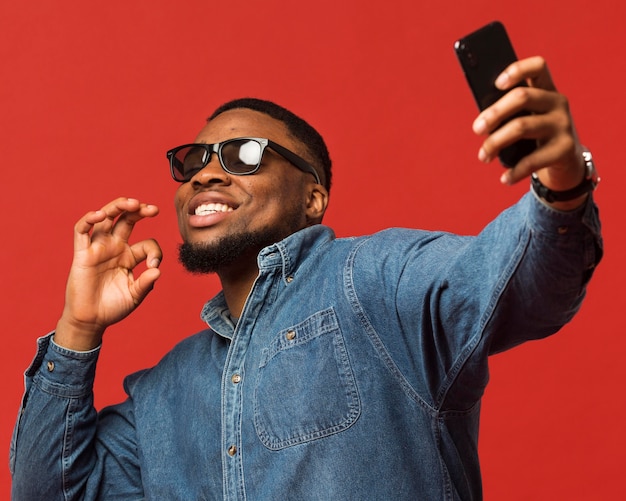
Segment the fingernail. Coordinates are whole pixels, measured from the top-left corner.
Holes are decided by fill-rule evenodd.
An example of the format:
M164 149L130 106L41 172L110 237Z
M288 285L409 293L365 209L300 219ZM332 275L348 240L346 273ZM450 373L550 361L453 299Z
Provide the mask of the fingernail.
M478 154L478 158L481 162L488 163L490 160L489 156L486 151L482 148L481 147Z
M495 83L496 87L501 88L505 87L509 80L509 76L507 72L503 72L505 73L500 74L496 80Z
M153 268L158 268L160 264L161 261L159 259L155 258L150 261L150 267Z
M505 185L511 185L512 183L510 173L508 170L502 174L500 178L500 182Z
M474 121L473 125L473 129L475 133L480 135L481 134L485 133L487 130L487 126L486 122L483 118L479 117Z

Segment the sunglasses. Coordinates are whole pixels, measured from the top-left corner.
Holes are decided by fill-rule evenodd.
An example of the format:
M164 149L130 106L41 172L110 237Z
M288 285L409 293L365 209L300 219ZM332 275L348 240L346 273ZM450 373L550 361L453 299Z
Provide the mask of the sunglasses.
M217 153L220 164L224 171L233 175L247 175L256 173L260 167L264 151L269 147L303 172L312 174L315 178L317 183L321 184L319 176L313 167L299 156L269 139L252 137L230 139L220 143L210 144L197 143L182 145L168 151L167 155L170 165L170 171L174 180L180 182L189 182L193 176L205 167L210 161L213 152Z

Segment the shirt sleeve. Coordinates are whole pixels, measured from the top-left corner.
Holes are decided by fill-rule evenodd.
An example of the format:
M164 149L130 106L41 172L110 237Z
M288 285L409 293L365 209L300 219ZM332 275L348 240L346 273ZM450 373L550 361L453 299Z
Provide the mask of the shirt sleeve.
M515 204L502 212L476 236L463 236L440 232L389 230L379 233L363 244L355 261L354 281L359 300L369 314L367 320L380 339L380 344L416 393L430 406L439 411L469 409L480 400L489 377L488 356L533 339L538 339L554 333L571 320L580 307L586 291L586 286L602 256L602 242L597 208L591 196L581 207L573 211L558 211L544 204L532 193L527 193Z
M10 465L12 476L12 499L16 501L40 499L98 499L108 476L121 483L116 487L122 492L127 492L131 489L124 482L125 476L116 474L122 469L113 464L108 473L107 466L116 461L108 451L118 448L116 444L126 444L133 441L134 428L126 415L123 420L108 420L117 429L101 432L98 416L93 404L93 385L100 348L85 352L72 351L56 345L52 339L53 333L38 339L38 349L34 360L25 373L25 390L20 411L11 442ZM111 443L103 443L99 435L109 438ZM128 471L128 460L122 470ZM141 495L124 499L140 499Z
M526 218L522 218L522 227L527 226L527 240L519 259L499 299L498 307L492 320L494 327L489 344L489 354L497 353L515 346L529 339L540 339L556 332L573 318L579 309L586 294L586 287L603 255L603 245L598 210L590 194L586 203L574 211L558 211L543 202L532 192L527 195Z
M446 398L439 403L444 410L464 408L480 399L489 378L488 356L514 347L526 341L544 338L557 332L578 313L586 293L586 287L603 254L598 210L591 196L582 206L573 211L559 211L543 203L532 193L527 193L520 202L496 218L468 247L461 257L450 269L446 279L449 290L441 295L440 320L456 351L451 356L451 363L440 388L440 394ZM461 295L453 294L454 290L464 291ZM475 315L465 315L466 310Z

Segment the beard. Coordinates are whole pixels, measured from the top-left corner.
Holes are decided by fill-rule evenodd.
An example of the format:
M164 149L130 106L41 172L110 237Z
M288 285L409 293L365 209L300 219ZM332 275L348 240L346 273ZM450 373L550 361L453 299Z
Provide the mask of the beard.
M185 242L179 245L179 261L184 267L188 271L195 274L206 274L218 272L220 268L232 264L245 254L253 249L259 251L265 246L253 235L247 234L224 237L214 242L193 243Z
M302 229L300 218L295 213L291 219L286 220L284 225L280 228L266 228L257 232L243 231L225 236L216 240L198 243L183 242L178 248L179 254L178 259L185 269L194 274L202 274L217 273L223 268L235 263L240 259L247 259L252 254L255 258L263 248L273 244Z

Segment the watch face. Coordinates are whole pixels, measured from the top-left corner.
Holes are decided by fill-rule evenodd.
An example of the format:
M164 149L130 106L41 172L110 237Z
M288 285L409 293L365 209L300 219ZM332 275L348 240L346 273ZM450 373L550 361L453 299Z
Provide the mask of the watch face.
M593 185L594 190L600 180L590 151L587 149L583 149L583 158L585 163L586 171L586 179L590 180Z

